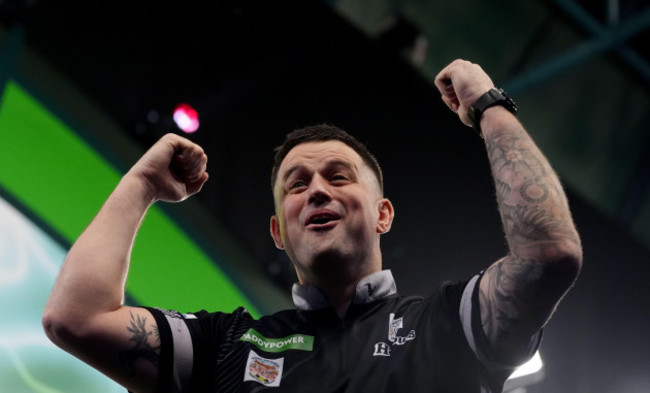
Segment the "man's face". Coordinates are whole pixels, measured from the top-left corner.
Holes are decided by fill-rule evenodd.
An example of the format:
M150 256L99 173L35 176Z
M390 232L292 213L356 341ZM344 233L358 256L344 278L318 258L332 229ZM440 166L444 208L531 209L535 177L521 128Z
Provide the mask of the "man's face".
M381 268L381 258L379 252L379 235L387 231L392 223L393 211L389 201L381 197L378 182L373 172L353 149L339 141L332 141L304 143L293 148L282 161L274 189L274 196L276 203L276 215L271 218L271 232L277 247L285 250L295 265L301 283L313 283L314 278L329 274L344 275L368 274Z

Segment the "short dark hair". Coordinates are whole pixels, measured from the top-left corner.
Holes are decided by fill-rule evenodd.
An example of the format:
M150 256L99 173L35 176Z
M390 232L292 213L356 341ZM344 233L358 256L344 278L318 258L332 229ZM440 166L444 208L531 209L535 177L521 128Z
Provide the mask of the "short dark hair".
M279 169L282 162L291 149L300 144L312 142L321 142L335 140L342 142L353 149L363 160L374 173L377 179L381 193L383 194L383 175L379 164L376 158L370 152L367 147L353 136L338 127L326 124L319 124L298 129L291 132L287 135L282 145L278 146L274 149L275 154L271 177L271 182L272 190L275 186Z

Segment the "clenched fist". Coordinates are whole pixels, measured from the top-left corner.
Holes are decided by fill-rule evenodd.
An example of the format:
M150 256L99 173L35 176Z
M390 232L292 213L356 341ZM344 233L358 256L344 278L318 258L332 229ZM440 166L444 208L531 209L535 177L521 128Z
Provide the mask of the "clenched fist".
M198 192L209 177L206 171L207 165L207 156L200 146L183 137L171 133L164 136L151 147L131 169L127 175L135 177L142 181L152 201L161 200L171 202L181 201Z
M495 86L490 78L479 65L463 60L455 60L438 73L434 82L436 86L441 93L443 102L453 111L458 114L461 121L466 125L471 126L471 124L468 114L469 107L475 103L482 95Z

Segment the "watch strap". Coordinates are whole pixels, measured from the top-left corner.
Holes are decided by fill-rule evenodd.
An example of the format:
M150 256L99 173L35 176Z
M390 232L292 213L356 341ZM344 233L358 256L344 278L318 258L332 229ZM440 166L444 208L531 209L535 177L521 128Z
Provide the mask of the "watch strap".
M518 108L515 102L507 95L503 89L499 88L492 88L480 97L468 110L468 116L472 124L472 127L482 136L482 132L480 126L480 122L483 112L488 108L497 105L503 106L514 115L517 115Z

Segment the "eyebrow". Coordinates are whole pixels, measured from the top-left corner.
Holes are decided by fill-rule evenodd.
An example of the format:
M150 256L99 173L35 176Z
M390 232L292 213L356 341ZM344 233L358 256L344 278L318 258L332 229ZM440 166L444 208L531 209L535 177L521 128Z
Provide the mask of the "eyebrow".
M325 163L325 167L343 167L347 169L355 171L357 169L355 164L344 160L338 159L331 159ZM295 172L304 168L305 166L301 164L296 164L288 169L282 176L282 183L286 182L287 179Z
M290 167L283 175L281 184L285 183L287 179L291 176L291 174L303 168L304 166L300 164Z
M326 164L327 167L343 167L350 170L357 171L359 170L353 162L337 159L333 159L329 161Z

